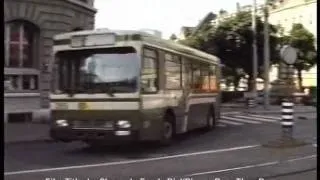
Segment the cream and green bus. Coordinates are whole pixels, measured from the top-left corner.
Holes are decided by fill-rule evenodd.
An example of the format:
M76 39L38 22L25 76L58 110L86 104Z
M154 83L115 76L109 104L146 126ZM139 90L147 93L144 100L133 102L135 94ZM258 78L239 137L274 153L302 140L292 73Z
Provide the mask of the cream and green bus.
M83 141L91 145L126 142L147 141L158 141L164 144L170 143L175 136L196 129L213 130L220 116L220 61L217 57L168 40L165 40L143 32L133 31L89 30L55 35L54 40L54 63L53 67L54 87L50 95L51 117L50 135L53 139L64 142Z

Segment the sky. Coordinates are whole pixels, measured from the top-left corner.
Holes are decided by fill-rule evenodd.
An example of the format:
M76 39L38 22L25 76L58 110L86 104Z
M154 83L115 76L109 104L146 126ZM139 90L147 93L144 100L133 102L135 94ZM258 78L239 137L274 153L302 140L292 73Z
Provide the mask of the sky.
M104 28L122 30L154 29L162 32L163 38L168 38L172 33L178 35L182 26L195 26L210 12L218 13L221 8L229 12L236 11L236 3L239 2L241 6L244 5L252 4L254 0L179 0L95 0L94 6L98 11L96 15L95 28ZM258 4L262 0L257 0Z

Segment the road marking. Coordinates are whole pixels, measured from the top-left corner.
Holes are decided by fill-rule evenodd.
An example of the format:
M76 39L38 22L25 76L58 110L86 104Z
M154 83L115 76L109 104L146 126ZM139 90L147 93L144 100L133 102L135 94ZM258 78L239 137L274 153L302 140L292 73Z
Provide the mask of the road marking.
M288 160L288 162L292 162L305 159L308 159L313 158L318 156L315 154L313 155L307 156L299 158L292 159Z
M190 156L195 156L200 155L217 153L241 150L253 148L260 147L260 145L248 145L250 146L245 146L237 147L222 149L205 151L190 153L174 155L162 157L152 158L140 159L136 160L124 161L112 162L106 163L90 164L86 165L70 166L53 168L39 169L27 170L8 172L4 172L5 177L6 176L13 175L26 174L33 173L46 172L64 170L79 169L97 167L103 167L117 165L121 165L138 163L156 161L160 160L164 160L178 158Z
M194 174L187 175L187 177L193 176L197 176L202 175L211 174L223 172L238 170L243 169L253 168L258 167L267 166L274 165L279 163L278 161L275 161L271 162L265 163L253 165L244 166L233 168L218 170L214 171L210 171L198 173L194 173Z
M317 144L313 144L314 147L317 147Z
M225 115L236 114L240 114L240 112L236 111L232 112L222 112L221 115Z
M250 116L255 117L259 117L257 118L261 117L259 118L272 119L281 120L281 117L270 116L266 116L258 115L251 114Z
M241 125L245 125L242 123L234 122L226 120L224 120L220 119L219 122L221 122L225 124L238 125L238 126Z
M199 173L195 173L193 174L187 175L187 177L194 176L204 175L217 173L231 171L245 169L260 167L274 165L279 164L285 162L292 162L300 160L308 159L317 157L317 155L315 154L313 155L306 156L299 158L291 159L283 161L275 161L264 163L252 165L243 166L239 167L225 169L212 171L203 172Z
M247 119L252 119L265 122L277 122L277 120L271 119L267 119L254 117L246 116L245 116L238 115L233 117L237 117Z
M261 122L247 120L236 118L225 116L220 117L223 119L224 119L236 121L247 123L256 124L261 124Z
M226 125L224 124L217 124L218 127L226 127Z

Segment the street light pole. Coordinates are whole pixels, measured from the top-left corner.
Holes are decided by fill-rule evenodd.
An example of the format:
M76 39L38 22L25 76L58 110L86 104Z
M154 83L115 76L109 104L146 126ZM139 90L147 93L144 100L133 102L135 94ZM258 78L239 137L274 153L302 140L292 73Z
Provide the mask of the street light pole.
M270 55L269 32L269 24L268 19L269 15L268 8L268 0L265 0L264 9L264 108L267 109L269 108L269 79L270 59Z
M258 64L257 49L257 40L256 33L257 35L256 28L256 0L253 0L252 15L252 22L253 40L252 46L253 48L253 62L252 77L252 83L253 87L252 88L252 92L254 95L254 96L256 100L257 88L256 82L258 71L257 73L258 68Z

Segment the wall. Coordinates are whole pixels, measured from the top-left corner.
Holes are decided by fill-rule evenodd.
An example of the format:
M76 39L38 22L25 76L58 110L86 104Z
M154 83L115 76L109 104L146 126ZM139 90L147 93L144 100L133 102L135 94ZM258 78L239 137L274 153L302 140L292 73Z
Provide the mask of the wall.
M50 72L51 66L46 71L43 64L50 64L53 60L52 56L53 56L52 48L53 42L52 37L56 34L71 31L76 28L87 29L94 29L94 20L96 11L93 7L93 0L88 1L88 4L78 0L4 0L4 19L5 23L15 20L22 20L30 22L39 28L40 32L39 37L39 42L37 48L39 52L35 54L34 60L37 60L36 66L28 69L24 68L5 68L5 74L16 74L20 75L32 72L32 73L39 74L39 91L35 93L30 98L30 93L19 93L19 97L16 93L5 93L5 112L10 112L14 110L16 112L21 111L21 112L25 111L25 108L37 110L38 109L45 109L49 108L49 101L48 97L50 89L50 83L51 79Z

